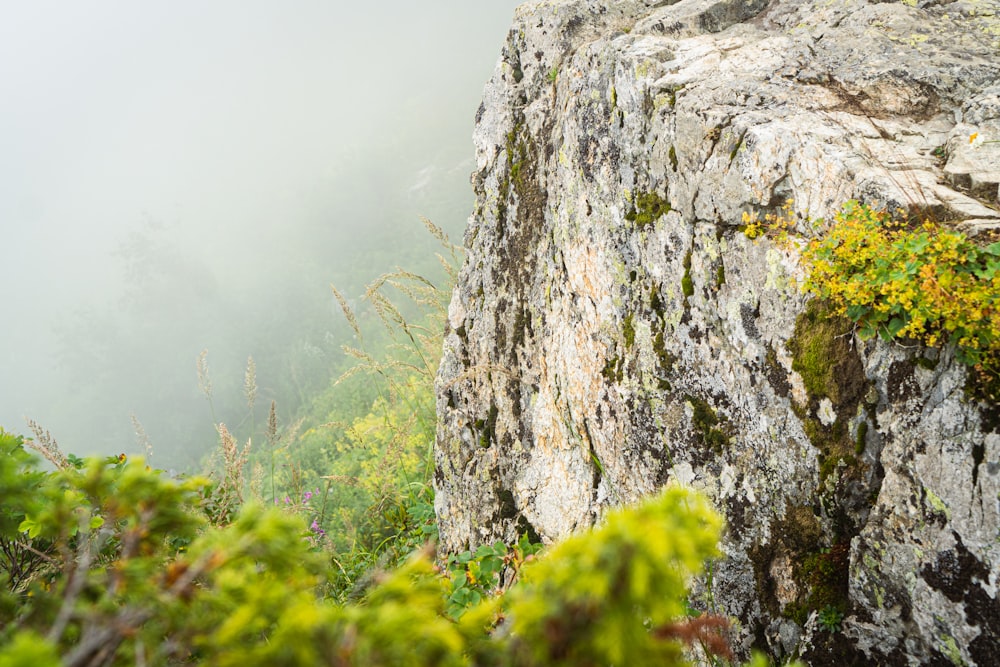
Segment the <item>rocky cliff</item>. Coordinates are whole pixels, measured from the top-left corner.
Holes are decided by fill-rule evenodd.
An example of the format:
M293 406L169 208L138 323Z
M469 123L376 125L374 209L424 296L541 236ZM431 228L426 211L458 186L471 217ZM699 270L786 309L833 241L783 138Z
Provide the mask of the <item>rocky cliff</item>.
M947 351L856 339L846 321L827 319L802 291L798 245L748 239L740 228L744 212L765 214L792 200L795 234L807 238L849 198L934 217L976 234L995 234L999 224L1000 144L970 144L969 136L1000 140L1000 2L982 0L883 2L859 0L553 0L521 6L477 117L476 208L466 233L467 258L454 294L438 386L437 506L444 549L454 550L527 532L549 541L598 521L603 511L675 480L706 492L728 519L725 555L698 589L699 603L738 619L738 643L823 664L995 664L1000 654L1000 440L996 407L965 397L966 369Z

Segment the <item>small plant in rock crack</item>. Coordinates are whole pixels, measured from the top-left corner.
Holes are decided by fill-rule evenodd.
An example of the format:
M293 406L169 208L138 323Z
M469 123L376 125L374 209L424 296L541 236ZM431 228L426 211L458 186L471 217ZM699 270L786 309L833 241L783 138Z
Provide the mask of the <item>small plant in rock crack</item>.
M757 212L744 212L742 216L742 223L740 228L746 237L752 240L765 236L773 240L782 249L788 249L792 245L791 234L795 231L798 221L798 217L794 209L794 201L790 199L775 213L766 213L762 220Z
M820 626L825 630L832 633L839 632L844 616L843 612L832 605L828 605L818 612L817 620Z

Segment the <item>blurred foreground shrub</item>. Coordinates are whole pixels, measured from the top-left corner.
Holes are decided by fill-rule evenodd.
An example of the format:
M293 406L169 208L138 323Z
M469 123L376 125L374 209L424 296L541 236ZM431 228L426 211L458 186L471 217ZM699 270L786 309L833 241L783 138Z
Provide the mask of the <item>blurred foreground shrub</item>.
M519 581L500 595L484 597L454 620L448 613L453 585L433 563L429 549L419 550L397 570L377 575L364 600L343 605L323 596L324 584L335 575L335 565L312 547L310 530L298 516L252 504L242 507L226 527L206 521L204 479L175 480L147 467L141 459L84 460L50 473L38 473L17 437L1 433L0 482L5 501L0 526L7 554L19 552L35 563L25 571L23 560L0 559L0 665L269 665L684 665L685 646L697 645L709 655L728 656L724 620L686 617L686 584L716 552L721 521L702 497L682 488L670 488L636 508L612 512L602 527L571 537L540 555L531 555L519 562ZM498 548L483 556L503 559L507 552Z

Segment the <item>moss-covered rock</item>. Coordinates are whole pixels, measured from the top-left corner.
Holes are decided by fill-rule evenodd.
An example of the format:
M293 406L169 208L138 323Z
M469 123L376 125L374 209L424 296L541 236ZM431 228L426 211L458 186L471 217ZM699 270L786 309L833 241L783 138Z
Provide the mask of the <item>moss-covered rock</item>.
M796 323L794 336L788 341L787 346L793 357L792 369L800 374L809 396L811 405L824 398L829 399L838 413L856 406L865 393L868 384L860 358L854 346L853 325L848 319L835 315L821 301L815 300L809 303L805 312L801 314Z
M639 228L651 225L663 216L670 212L671 208L670 203L655 192L636 193L625 215L625 219L636 224Z

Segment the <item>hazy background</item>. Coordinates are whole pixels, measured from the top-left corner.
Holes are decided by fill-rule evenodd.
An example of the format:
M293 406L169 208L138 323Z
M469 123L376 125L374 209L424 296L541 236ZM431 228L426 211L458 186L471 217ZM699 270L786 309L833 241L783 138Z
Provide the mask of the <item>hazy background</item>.
M0 426L26 434L25 416L38 420L69 452L110 454L136 448L130 415L136 415L150 436L160 465L191 466L214 441L211 414L196 381L195 360L206 347L220 420L236 413L247 355L255 356L262 402L277 399L287 419L338 370L347 333L327 287L333 282L355 297L365 282L396 265L431 267L434 247L418 220L425 215L459 239L471 206L472 128L483 85L493 69L513 13L515 0L352 3L329 1L212 0L48 2L3 3L0 14Z

